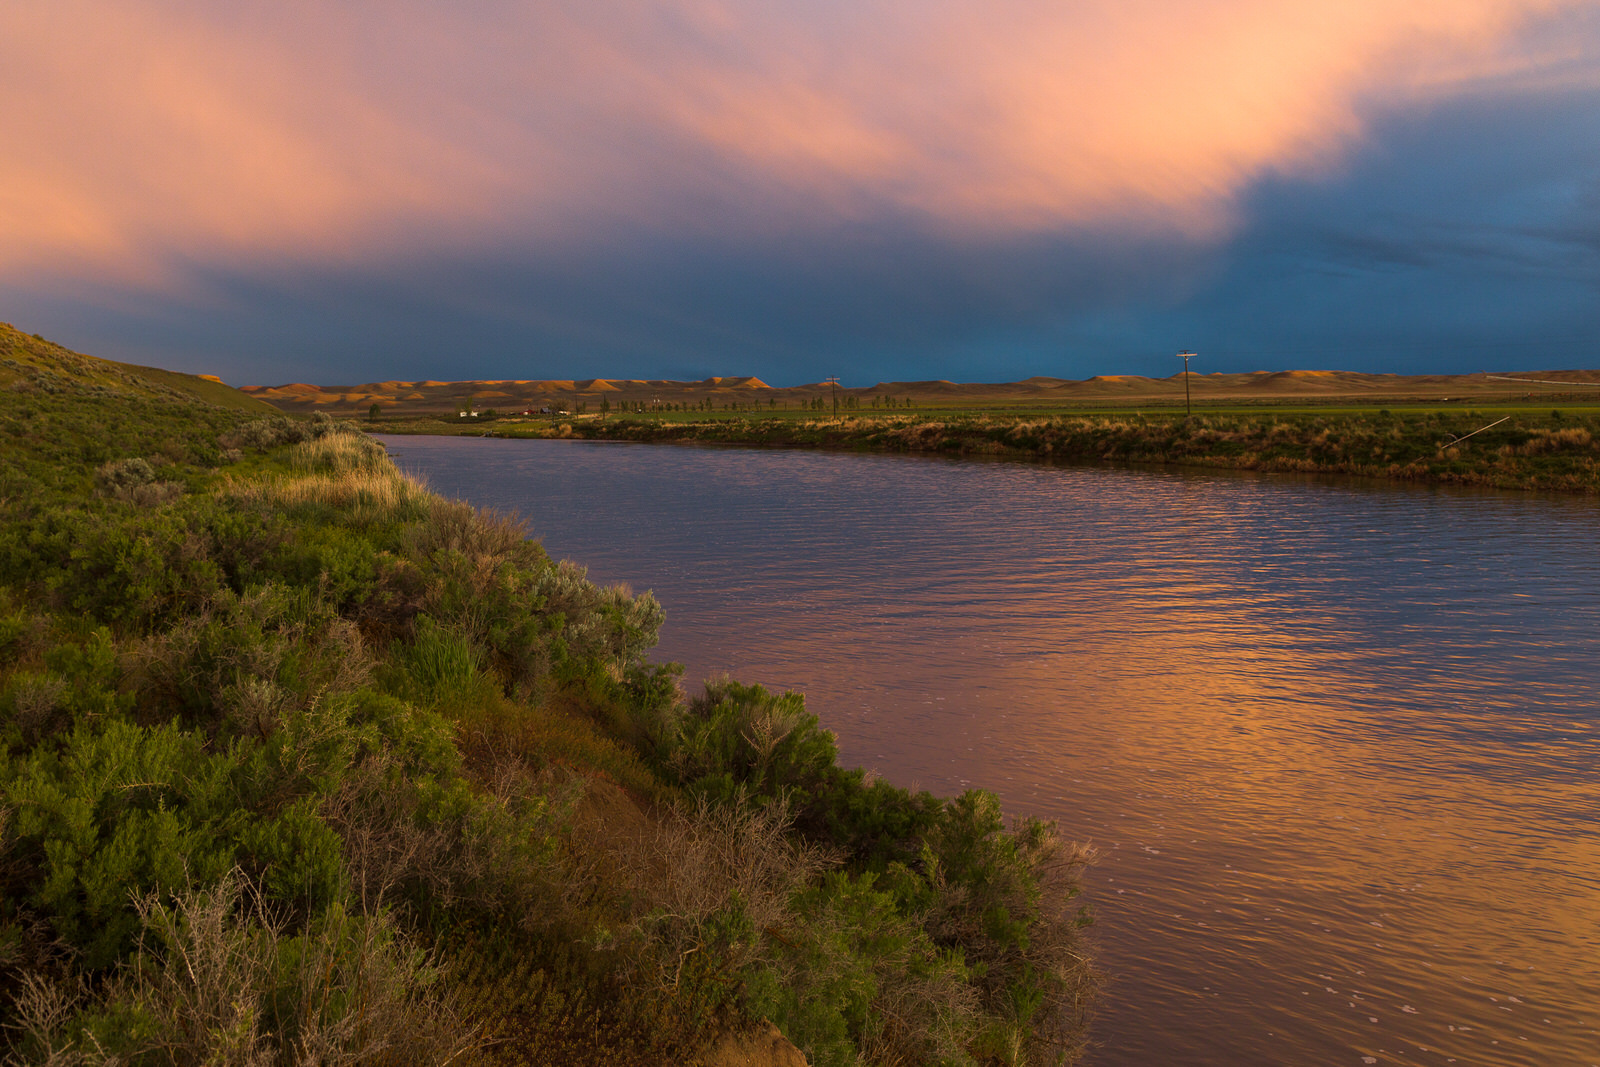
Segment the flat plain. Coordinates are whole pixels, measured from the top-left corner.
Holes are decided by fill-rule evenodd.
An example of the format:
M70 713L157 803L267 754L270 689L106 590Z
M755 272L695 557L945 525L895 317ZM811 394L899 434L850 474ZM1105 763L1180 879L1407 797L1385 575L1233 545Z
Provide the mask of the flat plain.
M812 417L821 412L861 414L909 411L950 413L1031 414L1067 412L1181 411L1187 402L1200 411L1248 410L1262 407L1315 409L1383 407L1600 406L1600 369L1411 376L1320 370L1287 370L1229 374L1179 374L1166 378L1106 374L1082 380L1040 377L1007 383L958 383L940 380L882 382L869 386L834 386L825 381L776 388L755 377L714 377L696 381L617 379L548 380L390 381L321 386L304 383L244 387L242 391L288 411L367 415L376 404L384 419L435 416L458 417L461 411L517 416L525 411L592 415L625 411L681 420L717 413L761 414L779 417Z
M1081 463L1116 462L1371 478L1402 482L1470 485L1519 490L1600 493L1600 370L1408 376L1326 371L1284 371L1171 377L1102 376L1080 381L1039 377L1016 383L889 382L867 387L841 387L825 382L776 389L753 377L712 378L697 382L608 380L560 381L385 382L323 388L309 385L250 388L250 394L289 410L362 415L371 430L404 434L531 437L927 453Z

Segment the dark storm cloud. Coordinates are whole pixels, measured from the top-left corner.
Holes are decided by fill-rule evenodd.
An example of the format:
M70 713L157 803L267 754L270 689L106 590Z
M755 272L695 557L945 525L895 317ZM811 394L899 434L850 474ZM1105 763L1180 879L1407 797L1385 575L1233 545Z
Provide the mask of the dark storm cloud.
M742 247L673 242L555 258L527 250L502 250L484 258L420 260L353 274L297 270L273 276L209 273L189 289L203 289L203 299L145 303L86 324L153 362L178 357L198 370L224 370L229 380L350 382L398 377L587 377L604 368L606 376L699 378L715 374L753 374L785 384L840 374L858 385L892 378L963 377L1068 372L1057 336L1076 316L1176 291L1174 277L1203 272L1207 255L1185 241L1112 244L1102 239L1033 239L983 245L936 240L914 232L868 236L832 234L805 245L752 243ZM1087 350L1078 363L1086 367L1097 357Z
M868 1L847 10L695 0L605 0L570 10L508 1L456 11L399 2L378 15L293 3L215 16L206 5L59 5L0 16L0 115L21 147L0 160L0 315L89 351L264 383L398 378L760 375L776 382L942 377L970 380L1133 371L1169 375L1177 347L1199 348L1209 369L1328 365L1372 370L1459 369L1464 353L1489 352L1509 367L1579 361L1596 330L1597 154L1594 3L1451 0L1212 4L1179 0L1148 10L1127 5Z
M1336 181L1266 183L1244 202L1248 224L1228 248L1224 273L1197 298L1157 312L1150 321L1196 338L1216 355L1215 369L1302 366L1409 372L1596 365L1600 357L1600 165L1600 89L1578 88L1507 98L1479 96L1442 105L1425 116L1394 117L1378 125L1368 143Z

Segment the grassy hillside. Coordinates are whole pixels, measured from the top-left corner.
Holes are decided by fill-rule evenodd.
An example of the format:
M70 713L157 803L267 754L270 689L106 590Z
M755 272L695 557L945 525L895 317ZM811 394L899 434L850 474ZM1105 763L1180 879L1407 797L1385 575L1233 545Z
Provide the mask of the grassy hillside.
M9 388L20 382L30 383L41 392L70 388L72 395L169 401L182 407L197 402L210 406L262 413L277 411L273 406L213 379L171 371L115 362L79 354L36 335L26 334L9 324L0 323L0 388Z
M653 599L590 584L579 567L550 560L518 524L439 497L401 475L376 443L331 419L260 415L220 394L68 352L9 332L0 388L5 457L0 484L0 1048L8 1062L51 1064L694 1064L721 1036L770 1018L819 1065L1052 1063L1079 1051L1090 991L1073 880L1086 857L1035 820L1008 824L985 792L944 800L899 789L836 765L834 742L798 697L726 680L687 696L674 668L646 660L662 616Z

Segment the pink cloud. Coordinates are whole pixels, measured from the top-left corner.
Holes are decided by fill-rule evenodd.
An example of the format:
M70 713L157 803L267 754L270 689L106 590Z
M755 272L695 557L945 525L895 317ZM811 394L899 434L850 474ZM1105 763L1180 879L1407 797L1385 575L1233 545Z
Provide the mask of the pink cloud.
M1086 227L1147 227L1205 236L1226 232L1237 192L1267 172L1311 174L1336 165L1376 101L1398 106L1550 62L1521 35L1541 19L1595 6L1595 0L1309 0L1305 2L1166 0L969 0L776 2L592 0L564 11L533 3L319 5L286 1L252 10L222 4L58 1L0 11L0 273L16 279L53 271L159 284L172 264L189 260L368 260L424 239L432 244L579 241L615 226L745 232L901 213L950 232L1023 232Z

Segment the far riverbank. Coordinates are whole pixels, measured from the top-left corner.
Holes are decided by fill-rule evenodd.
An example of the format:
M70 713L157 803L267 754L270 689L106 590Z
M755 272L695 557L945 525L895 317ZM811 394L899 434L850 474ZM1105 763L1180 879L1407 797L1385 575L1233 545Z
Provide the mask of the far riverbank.
M608 440L647 443L711 443L761 447L927 453L1084 462L1116 462L1276 472L1336 474L1410 482L1585 493L1600 493L1600 415L1592 410L1490 411L1373 411L1212 413L1200 415L1136 414L1029 416L916 414L799 419L735 414L686 420L643 413L606 418L591 417L380 420L373 428L385 433Z

